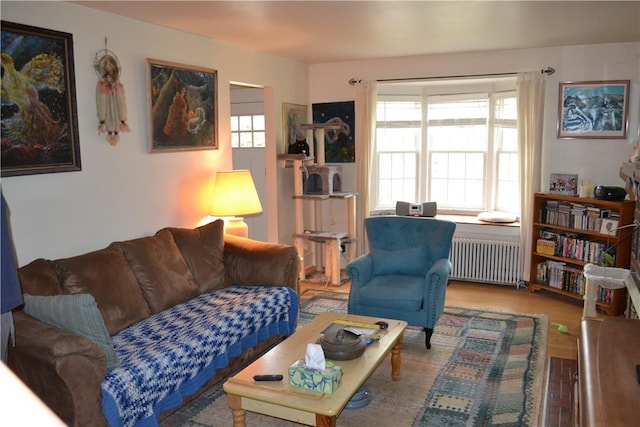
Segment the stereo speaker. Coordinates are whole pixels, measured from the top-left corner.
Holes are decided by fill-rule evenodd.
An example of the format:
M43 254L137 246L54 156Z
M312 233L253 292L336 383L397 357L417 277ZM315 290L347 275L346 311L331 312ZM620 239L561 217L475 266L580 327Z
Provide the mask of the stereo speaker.
M427 202L420 204L413 204L406 202L400 202L400 201L396 203L396 215L403 216L413 216L432 217L436 216L437 208L437 202Z

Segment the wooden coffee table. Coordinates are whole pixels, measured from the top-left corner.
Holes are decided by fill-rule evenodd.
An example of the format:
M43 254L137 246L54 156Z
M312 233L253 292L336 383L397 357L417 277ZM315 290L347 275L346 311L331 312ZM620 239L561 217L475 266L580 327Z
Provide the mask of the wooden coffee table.
M400 379L402 334L407 325L404 321L376 318L338 313L321 313L313 320L234 376L227 380L223 387L228 396L228 402L233 414L234 427L245 427L245 411L255 412L304 424L326 427L336 426L336 420L352 397L367 380L384 359L387 354L391 351L392 378L395 382ZM390 324L379 341L368 346L364 354L356 359L336 362L343 370L342 384L333 395L303 390L288 385L288 369L296 360L304 359L307 343L316 343L322 331L336 319L370 323L382 320ZM259 374L283 374L284 380L276 382L255 382L252 377Z

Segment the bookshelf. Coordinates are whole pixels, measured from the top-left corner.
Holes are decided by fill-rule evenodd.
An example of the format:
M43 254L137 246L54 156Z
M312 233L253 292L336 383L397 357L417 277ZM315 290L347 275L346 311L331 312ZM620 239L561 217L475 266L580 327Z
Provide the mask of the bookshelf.
M633 229L634 215L634 201L613 201L540 193L536 193L534 197L530 279L529 288L530 292L544 290L579 300L583 299L585 284L582 269L588 263L629 269ZM606 314L616 316L623 314L626 307L626 289L610 290L601 288L596 305Z

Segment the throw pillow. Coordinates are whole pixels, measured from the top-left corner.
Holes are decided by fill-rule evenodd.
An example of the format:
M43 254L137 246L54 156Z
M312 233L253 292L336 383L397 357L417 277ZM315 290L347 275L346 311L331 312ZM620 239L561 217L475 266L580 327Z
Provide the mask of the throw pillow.
M167 231L160 231L156 235L127 241L120 243L125 257L138 281L144 297L153 313L159 312L175 305L193 298L199 294L199 289L192 274L184 260L171 234Z
M422 275L426 274L426 269L427 249L422 247L392 251L376 249L371 252L373 259L373 275L403 274L408 275Z
M509 213L494 211L488 212L482 212L477 215L478 220L485 222L494 223L512 223L517 221L517 216Z
M91 294L95 299L110 335L114 335L129 326L151 315L150 308L145 299L139 284L120 247L118 242L114 242L104 249L64 259L54 260L53 264L62 284L63 294L71 295L84 294ZM31 292L32 295L44 295L39 292Z
M220 219L194 229L168 228L159 231L168 230L172 235L195 279L201 292L209 292L229 286L225 273L224 256L224 221Z
M98 344L104 351L108 369L121 366L115 351L103 319L93 296L88 294L45 296L34 296L24 293L24 311L33 317L47 324L70 331L86 338Z

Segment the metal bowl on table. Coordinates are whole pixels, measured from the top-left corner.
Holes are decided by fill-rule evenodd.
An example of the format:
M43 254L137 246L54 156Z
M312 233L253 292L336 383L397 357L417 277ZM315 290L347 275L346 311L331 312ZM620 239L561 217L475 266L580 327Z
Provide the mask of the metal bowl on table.
M322 347L326 358L332 360L351 360L360 357L364 352L366 348L366 343L362 336L357 336L342 329L340 329L334 334L327 334L320 337L320 344Z

